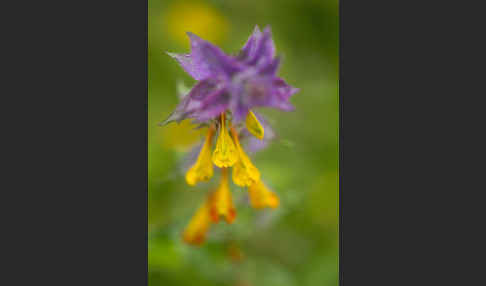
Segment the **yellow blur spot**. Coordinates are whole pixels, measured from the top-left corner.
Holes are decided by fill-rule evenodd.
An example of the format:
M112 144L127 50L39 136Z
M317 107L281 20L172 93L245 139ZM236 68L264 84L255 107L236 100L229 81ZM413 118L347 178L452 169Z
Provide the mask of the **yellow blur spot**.
M168 149L174 149L178 151L187 151L191 147L197 142L198 142L207 130L206 128L194 129L196 125L191 123L191 120L187 119L179 123L171 124L167 125L160 129L160 133L162 141L163 146Z
M256 117L252 111L249 111L245 121L248 131L256 137L261 140L264 136L264 129L263 127Z
M275 208L279 206L279 198L271 191L260 181L250 186L248 189L250 199L250 203L252 207L257 209L262 208L268 207Z
M232 177L233 181L236 185L244 187L249 186L259 181L260 177L260 173L258 169L253 165L251 161L242 148L239 142L238 135L235 129L231 127L231 131L239 154L239 159L233 167L232 172Z
M220 130L215 149L212 156L212 160L215 165L221 168L234 166L233 165L237 162L238 158L238 154L237 150L233 141L229 135L225 126L225 117L223 112L221 116L220 126Z
M222 174L220 183L217 189L211 194L210 201L210 210L211 218L213 222L218 222L220 216L224 216L227 223L232 223L236 216L236 211L233 204L229 187L228 178L228 172L227 168L221 168Z
M175 41L182 45L186 45L189 41L186 32L191 32L202 38L214 43L218 43L226 37L229 24L225 17L216 9L208 4L197 1L178 1L170 6L164 16L164 24L170 37Z
M184 231L182 236L184 241L189 244L200 245L205 241L206 235L208 231L211 224L209 202L207 199L200 208L199 208L191 219L188 225Z
M213 164L211 160L211 153L212 139L215 132L214 128L212 126L208 132L203 146L194 165L187 171L186 176L186 181L189 185L193 186L197 183L201 181L206 181L210 179L213 175Z

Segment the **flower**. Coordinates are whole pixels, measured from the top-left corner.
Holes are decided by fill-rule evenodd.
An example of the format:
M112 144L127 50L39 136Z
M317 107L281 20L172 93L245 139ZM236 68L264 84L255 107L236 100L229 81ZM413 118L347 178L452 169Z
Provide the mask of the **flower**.
M253 112L249 111L246 120L246 124L248 131L260 140L264 138L264 129L263 127Z
M283 110L293 110L288 98L298 90L285 83L282 79L275 75L280 61L275 55L275 47L271 37L270 28L266 28L262 33L257 26L237 56L228 56L217 47L191 33L187 33L191 40L191 54L168 54L176 59L187 72L198 81L194 87L183 96L180 103L164 123L175 121L179 122L189 117L201 127L209 127L204 142L188 154L192 163L185 176L188 185L193 186L198 183L210 180L214 172L214 163L221 172L221 179L216 189L208 193L207 199L192 218L183 234L184 241L191 244L199 244L203 242L211 224L218 223L221 216L230 224L236 219L236 210L233 203L229 183L229 168L232 168L232 180L238 186L247 188L250 204L253 208L260 209L268 207L275 208L279 205L279 198L262 182L260 172L245 151L240 141L244 139L250 152L255 152L267 146L268 141L274 138L275 134L264 118L252 109L256 107L271 107ZM217 136L213 151L213 138Z
M275 46L271 36L271 31L268 26L262 33L256 25L253 33L240 51L237 56L230 56L224 53L221 49L191 33L187 33L191 42L191 53L187 54L168 53L171 57L175 58L187 73L199 81L184 98L174 112L166 119L165 123L173 121L179 122L186 118L192 118L199 122L204 122L211 119L228 110L231 111L233 123L237 123L244 119L253 107L272 107L287 111L293 110L293 107L289 101L289 97L300 90L291 86L275 74L280 63L280 58L275 56Z
M243 187L252 185L260 179L260 173L256 167L252 163L249 158L244 151L241 146L238 139L238 135L235 129L233 127L231 130L236 143L237 148L240 159L234 166L232 175L233 181L236 184Z
M209 180L213 175L213 165L211 159L211 144L214 133L215 132L212 126L207 133L206 139L195 164L187 171L186 176L186 181L189 185L194 186L197 182Z
M218 222L220 216L224 216L227 223L231 224L234 220L236 216L236 211L233 204L229 188L228 177L228 171L226 167L221 169L222 174L220 183L217 189L211 194L209 198L210 202L210 210L211 218L213 222Z
M210 208L209 199L202 204L191 219L188 225L184 231L182 237L185 242L191 244L198 245L204 242L208 231L211 225Z
M272 192L260 181L258 181L250 186L248 190L251 204L253 208L262 208L267 207L276 208L279 204L279 200L277 196Z
M263 138L258 138L255 134L250 132L251 127L248 127L248 121L247 124L247 128L242 130L240 135L241 139L245 141L244 145L246 150L251 154L255 153L267 147L270 141L274 140L276 136L274 131L262 115L254 111L252 113L257 119L261 126L262 130L264 130Z
M238 154L235 146L225 127L226 123L225 117L224 113L221 114L220 129L220 133L216 145L216 147L213 153L212 158L214 164L221 168L230 167L234 165L238 159Z

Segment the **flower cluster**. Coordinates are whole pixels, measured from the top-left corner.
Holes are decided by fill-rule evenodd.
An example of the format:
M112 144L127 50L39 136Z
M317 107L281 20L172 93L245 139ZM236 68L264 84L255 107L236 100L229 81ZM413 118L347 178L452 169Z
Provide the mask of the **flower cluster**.
M193 217L183 234L184 241L193 244L199 244L203 242L211 224L217 223L222 216L227 223L232 223L237 215L232 200L229 185L230 167L232 180L238 186L247 187L251 206L255 208L275 207L279 206L279 198L262 182L260 172L253 164L240 143L241 139L248 139L250 151L255 151L265 146L267 141L273 137L273 132L262 116L253 111L257 107L272 107L287 111L294 110L289 101L290 96L298 91L276 75L280 60L275 54L275 47L268 27L262 32L257 26L237 56L228 56L217 47L189 32L191 43L191 54L177 54L169 53L198 83L186 94L173 112L164 123L175 121L179 122L188 118L208 129L207 133L196 160L188 170L185 177L187 183L192 186L200 182L210 180L214 173L214 164L221 170L221 179L216 189L212 191Z

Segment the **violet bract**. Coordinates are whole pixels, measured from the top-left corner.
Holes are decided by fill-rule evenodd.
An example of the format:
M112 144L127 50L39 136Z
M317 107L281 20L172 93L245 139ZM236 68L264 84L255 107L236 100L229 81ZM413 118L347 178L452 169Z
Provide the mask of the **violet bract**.
M217 116L224 111L230 110L233 116L232 121L237 123L244 119L250 109L257 107L272 107L287 111L294 110L289 101L290 96L298 91L276 75L280 60L275 54L275 48L269 27L265 28L262 34L257 25L252 34L237 56L226 55L220 48L188 32L191 43L191 54L180 54L168 53L171 57L175 58L187 73L199 81L184 98L176 109L165 122L178 121L188 118L193 118L199 122L204 122Z

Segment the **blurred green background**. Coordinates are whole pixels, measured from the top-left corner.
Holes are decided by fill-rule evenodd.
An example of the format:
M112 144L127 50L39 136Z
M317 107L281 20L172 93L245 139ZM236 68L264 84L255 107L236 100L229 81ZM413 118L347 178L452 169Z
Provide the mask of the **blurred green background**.
M338 230L338 44L338 0L284 0L266 1L260 0L176 1L149 0L149 35L148 64L149 90L148 139L149 228L148 239L149 285L232 285L237 286L338 285L338 259L339 255ZM263 28L267 25L271 26L278 54L283 57L279 75L292 85L302 90L290 99L296 108L294 112L259 109L268 119L279 137L267 148L251 158L270 187L280 198L280 205L277 209L254 210L248 205L246 190L232 185L233 198L238 216L232 226L222 222L212 226L205 244L199 247L184 244L181 239L181 233L211 187L218 183L215 178L194 188L188 186L180 169L181 160L188 150L201 136L201 132L192 130L188 124L172 124L162 127L156 125L166 118L179 101L175 90L179 81L191 87L195 82L165 51L184 53L191 51L185 31L190 31L218 45L227 53L234 54L242 47L256 24Z

